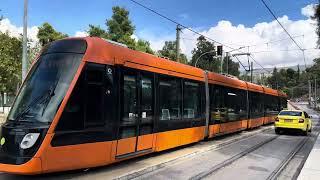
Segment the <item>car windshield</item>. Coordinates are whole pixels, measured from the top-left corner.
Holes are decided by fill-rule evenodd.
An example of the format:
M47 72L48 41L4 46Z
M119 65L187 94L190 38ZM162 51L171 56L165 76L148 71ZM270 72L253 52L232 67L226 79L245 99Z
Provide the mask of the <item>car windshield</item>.
M42 55L31 70L22 87L19 93L8 117L8 120L15 121L19 121L42 122L46 123L51 122L59 106L62 101L80 63L82 58L83 54L69 53L52 53Z
M287 116L301 116L302 114L302 112L294 111L282 111L278 114L280 115Z

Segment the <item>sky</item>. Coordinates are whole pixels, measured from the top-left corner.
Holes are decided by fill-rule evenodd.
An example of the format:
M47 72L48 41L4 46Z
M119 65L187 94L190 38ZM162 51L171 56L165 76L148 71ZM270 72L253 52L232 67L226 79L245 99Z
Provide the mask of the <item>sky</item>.
M241 1L231 0L186 0L182 1L162 0L136 0L139 2L173 19L186 26L198 31L207 36L234 48L238 48L249 45L241 51L249 51L258 62L265 67L301 65L305 65L301 51L297 51L298 47L293 43L269 13L260 0L245 0ZM153 49L157 50L161 49L166 40L175 40L175 33L176 25L140 7L128 0L93 0L89 1L79 0L55 0L51 1L29 0L29 32L29 38L36 40L37 29L42 23L47 22L53 25L55 29L71 36L85 36L89 24L97 25L106 28L104 24L106 19L110 18L112 14L112 7L118 5L127 8L130 13L130 18L135 26L135 30L134 37L146 40L150 42ZM319 1L313 0L265 0L281 22L302 48L309 49L305 51L307 65L311 64L313 59L320 56L319 50L315 50L317 38L315 31L315 22L309 17L313 15L313 6ZM0 31L4 32L8 31L13 36L19 36L22 30L23 0L1 0L0 7L0 12L5 18L0 24ZM191 51L195 48L197 35L185 29L181 35L181 50L190 59L192 55ZM247 57L240 57L240 60L245 63ZM225 48L226 52L231 49Z

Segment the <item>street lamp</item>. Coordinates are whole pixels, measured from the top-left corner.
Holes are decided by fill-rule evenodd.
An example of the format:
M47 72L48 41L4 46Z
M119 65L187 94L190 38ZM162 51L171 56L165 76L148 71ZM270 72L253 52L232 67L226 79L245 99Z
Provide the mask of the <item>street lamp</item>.
M237 51L241 49L245 48L245 46L242 46L237 49L234 49L230 51L226 52L226 57L227 61L226 62L227 66L226 64L227 72L225 73L230 74L228 72L228 68L229 56L230 58L229 54L234 51ZM223 62L223 59L222 60ZM222 65L221 66L222 68Z
M209 51L202 54L197 58L194 66L197 67L197 64L199 60L202 56L210 53L214 53L216 51L213 50L211 51Z

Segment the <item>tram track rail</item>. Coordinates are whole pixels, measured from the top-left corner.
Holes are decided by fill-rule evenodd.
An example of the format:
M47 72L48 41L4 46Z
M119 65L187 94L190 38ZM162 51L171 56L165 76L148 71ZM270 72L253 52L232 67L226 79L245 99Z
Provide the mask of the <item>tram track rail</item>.
M202 179L210 175L227 166L247 155L252 152L273 141L279 137L280 136L274 135L276 136L273 136L243 151L222 162L212 167L206 171L204 171L188 179L193 180L197 180Z
M281 173L290 162L296 155L307 142L309 139L309 137L305 137L305 138L301 140L298 144L286 157L277 167L267 178L266 180L274 180L278 178Z
M270 127L265 128L267 129L259 130L257 130L259 131L248 134L240 135L239 137L235 137L231 139L221 143L214 145L212 145L208 148L204 150L197 151L189 154L184 155L162 163L133 172L130 172L124 175L114 178L112 179L115 180L124 180L138 178L146 174L151 173L156 170L170 166L170 165L182 160L193 157L193 156L200 155L209 151L216 151L227 147L250 138L257 136L262 133L269 133L274 131L274 130L270 124Z
M269 180L273 180L278 179L278 178L287 166L295 157L307 143L311 140L310 137L314 135L316 138L320 133L319 128L320 124L319 120L316 125L313 128L313 132L317 132L314 134L310 133L310 135L302 139L295 147L277 167L266 179ZM207 177L213 174L221 169L230 165L234 162L238 160L252 152L258 149L274 140L282 136L280 136L279 135L274 138L269 139L265 141L265 143L262 142L232 157L221 163L214 166L207 171L202 172L195 176L189 179L195 180L202 179ZM299 173L305 161L308 156L306 156L304 160L301 162L299 171ZM293 176L297 178L297 175Z

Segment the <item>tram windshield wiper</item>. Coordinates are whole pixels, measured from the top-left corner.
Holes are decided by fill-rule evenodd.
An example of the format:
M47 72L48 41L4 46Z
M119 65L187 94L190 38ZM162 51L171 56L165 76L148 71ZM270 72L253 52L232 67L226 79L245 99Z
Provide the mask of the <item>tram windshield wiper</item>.
M36 98L21 112L16 116L16 120L21 121L23 117L27 117L26 116L29 112L32 107L37 104L43 104L44 102L44 106L42 112L42 116L43 114L45 109L51 98L51 97L55 95L54 91L60 78L54 83L54 84L47 92L40 96ZM31 118L33 116L30 116L27 118Z

